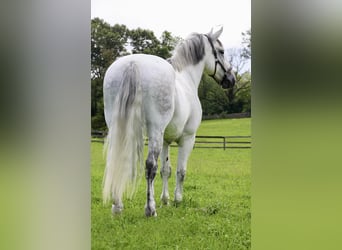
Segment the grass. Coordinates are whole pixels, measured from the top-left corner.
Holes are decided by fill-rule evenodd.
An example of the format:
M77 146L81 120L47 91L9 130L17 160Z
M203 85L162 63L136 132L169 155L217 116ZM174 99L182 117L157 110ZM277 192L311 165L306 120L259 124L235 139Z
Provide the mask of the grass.
M251 149L229 149L225 151L221 149L194 149L189 159L187 174L184 184L183 202L178 205L161 206L160 198L162 181L158 174L155 180L155 190L158 218L146 218L144 214L145 196L145 180L142 180L135 197L131 200L124 199L125 210L122 215L112 216L110 210L111 205L103 206L101 196L101 186L104 167L102 152L103 143L93 142L91 146L92 160L92 229L92 249L234 249L251 249L251 231L250 227L251 219L250 204L251 200L250 193L251 176L250 161ZM250 118L235 119L203 121L197 135L250 135ZM172 200L175 184L175 172L177 156L177 148L171 148L170 155L173 173L169 181L170 194Z

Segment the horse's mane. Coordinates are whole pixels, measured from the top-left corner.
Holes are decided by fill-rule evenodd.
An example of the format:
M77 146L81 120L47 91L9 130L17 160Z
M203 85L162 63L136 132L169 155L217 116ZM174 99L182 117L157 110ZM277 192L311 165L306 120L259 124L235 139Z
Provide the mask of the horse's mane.
M202 34L194 33L188 37L177 45L173 53L173 56L167 60L173 65L173 66L177 71L181 71L185 66L190 65L195 65L201 61L203 59L205 52L204 36Z

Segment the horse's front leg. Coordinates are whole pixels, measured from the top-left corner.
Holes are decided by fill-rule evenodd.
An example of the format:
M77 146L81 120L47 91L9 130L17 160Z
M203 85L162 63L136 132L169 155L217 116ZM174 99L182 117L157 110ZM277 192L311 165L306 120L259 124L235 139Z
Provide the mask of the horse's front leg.
M174 195L174 199L177 203L182 201L183 189L183 185L186 173L187 164L188 158L190 154L192 151L195 140L195 134L191 135L183 136L179 142L178 153L177 173L176 174L176 186Z
M170 178L171 174L171 166L169 154L169 144L168 144L164 142L163 147L161 154L161 164L162 164L160 173L163 183L162 193L161 196L161 200L164 205L167 205L169 202L168 180Z

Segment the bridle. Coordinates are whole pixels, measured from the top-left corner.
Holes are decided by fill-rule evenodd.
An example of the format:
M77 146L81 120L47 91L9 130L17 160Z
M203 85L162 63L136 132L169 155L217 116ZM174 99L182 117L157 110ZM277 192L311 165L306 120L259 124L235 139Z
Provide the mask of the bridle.
M224 71L224 75L227 75L232 69L232 67L230 67L227 71L221 61L218 59L217 52L210 37L206 34L204 34L207 38L211 46L213 55L214 55L215 61L215 66L214 73L209 75L210 76L216 80L215 77L217 69L217 65L219 64L220 65L222 70ZM224 76L221 82L221 86L225 78L225 77Z

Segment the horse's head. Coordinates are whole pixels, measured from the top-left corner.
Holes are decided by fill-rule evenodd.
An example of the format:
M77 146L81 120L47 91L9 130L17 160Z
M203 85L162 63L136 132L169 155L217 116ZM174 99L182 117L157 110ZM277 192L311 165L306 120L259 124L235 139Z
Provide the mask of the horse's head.
M210 72L210 76L214 78L216 82L220 84L225 89L233 87L236 79L231 66L229 62L225 59L224 54L224 48L222 44L218 39L221 34L223 30L222 26L221 29L214 33L211 31L207 34L205 34L208 42L208 46L206 46L206 67L208 72Z

